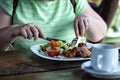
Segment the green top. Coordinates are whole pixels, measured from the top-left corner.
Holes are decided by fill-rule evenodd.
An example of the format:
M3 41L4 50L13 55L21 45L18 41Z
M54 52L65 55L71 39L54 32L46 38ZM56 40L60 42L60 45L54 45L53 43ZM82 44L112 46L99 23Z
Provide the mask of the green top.
M40 27L40 28L47 37L49 37L61 39L65 40L69 42L71 42L74 37L75 39L75 34L73 26L73 21L76 15L80 14L83 10L84 9L87 2L87 0L74 0L76 1L76 5L75 12L74 14L73 6L70 1L71 0L58 0L42 2L38 0L19 0L14 17L14 24L18 24L21 25L26 24L31 22L34 23ZM47 40L39 39L36 41L35 42L32 38L31 40L25 39L22 37L17 37L13 46L14 46L15 49L22 50L29 50L30 46L37 44L44 44L46 41ZM12 8L13 3L12 0L1 0L0 3L0 4L5 10L9 15L12 15L13 7Z

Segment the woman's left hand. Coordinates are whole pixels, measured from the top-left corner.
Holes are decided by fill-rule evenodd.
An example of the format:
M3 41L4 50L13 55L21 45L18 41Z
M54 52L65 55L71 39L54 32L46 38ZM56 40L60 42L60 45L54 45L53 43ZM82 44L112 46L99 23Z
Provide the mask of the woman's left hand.
M88 17L84 15L79 15L75 17L74 22L74 28L77 39L79 36L84 36L84 35L88 28L89 22Z

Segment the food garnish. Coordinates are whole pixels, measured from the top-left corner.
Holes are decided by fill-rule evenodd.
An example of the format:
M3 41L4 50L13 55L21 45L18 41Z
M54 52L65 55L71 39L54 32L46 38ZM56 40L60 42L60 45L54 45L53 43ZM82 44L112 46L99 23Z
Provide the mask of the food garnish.
M68 58L77 57L90 57L91 56L91 52L92 48L87 48L87 47L86 43L79 43L78 46L72 47L68 44L65 43L61 41L57 41L51 40L50 42L44 45L41 45L40 48L42 51L48 54L48 56L55 57L61 55L65 57L70 57Z

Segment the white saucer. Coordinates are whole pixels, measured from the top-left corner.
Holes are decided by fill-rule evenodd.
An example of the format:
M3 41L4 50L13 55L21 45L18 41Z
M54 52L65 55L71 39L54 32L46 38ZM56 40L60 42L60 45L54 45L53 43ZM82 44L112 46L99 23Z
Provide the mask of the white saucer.
M115 70L115 71L111 73L105 72L101 72L93 70L93 68L91 66L91 61L88 61L84 62L81 66L81 68L92 75L92 76L100 78L110 78L108 79L116 78L120 78L120 61L118 65L118 66Z

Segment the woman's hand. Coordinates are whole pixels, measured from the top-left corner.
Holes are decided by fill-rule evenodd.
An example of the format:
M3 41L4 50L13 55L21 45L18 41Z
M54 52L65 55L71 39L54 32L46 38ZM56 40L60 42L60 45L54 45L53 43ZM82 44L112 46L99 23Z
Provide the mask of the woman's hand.
M84 35L88 28L89 22L88 17L84 15L79 15L75 17L74 24L74 28L77 39L79 36L84 36Z
M88 3L87 4L87 5L83 11L83 12L79 14L79 15L75 17L74 24L75 33L77 38L80 36L84 36L85 35L87 39L88 40L95 43L101 41L103 39L104 39L105 36L107 31L107 26L103 19L99 16L101 15L99 15L92 9Z
M31 39L33 36L35 41L37 39L40 37L43 38L46 38L43 34L41 30L42 29L37 28L39 27L37 26L36 25L32 23L30 23L20 26L15 26L12 31L11 34L13 37L19 36L23 36L26 40L27 37L27 39Z

